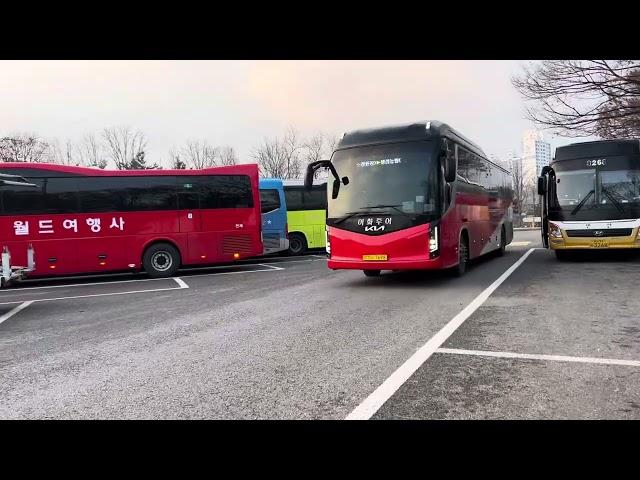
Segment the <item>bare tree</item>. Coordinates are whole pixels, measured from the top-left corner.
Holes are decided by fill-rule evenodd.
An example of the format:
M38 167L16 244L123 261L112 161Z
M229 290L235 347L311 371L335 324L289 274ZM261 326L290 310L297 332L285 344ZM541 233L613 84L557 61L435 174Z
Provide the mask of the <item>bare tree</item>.
M77 154L76 149L72 142L68 138L62 145L57 138L54 138L49 144L48 154L47 154L49 162L64 165L79 165L83 163Z
M219 149L218 155L218 159L221 165L226 166L231 165L235 165L239 162L234 148L229 146L226 146Z
M204 140L189 140L181 150L180 152L184 160L190 168L199 169L216 166L217 162L216 160L219 153L219 148L217 147L210 146L207 141L203 139Z
M170 162L170 164L172 169L186 169L187 167L186 163L181 159L180 154L179 152L172 148L169 152Z
M43 162L47 160L49 147L48 143L41 139L36 134L17 134L0 138L0 161L5 162Z
M297 132L293 128L289 128L280 140L277 136L273 139L265 138L261 144L254 148L252 157L259 165L263 175L278 178L286 179L299 178L301 174L302 159L300 154L303 147L298 138Z
M527 196L527 183L525 178L526 176L523 167L523 163L521 158L511 160L510 165L512 179L513 197L514 210L519 214L524 213ZM518 219L521 217L518 214ZM519 219L517 226L519 226Z
M83 136L83 137L77 148L77 153L79 158L80 164L87 166L105 169L108 163L104 147L96 138L94 134L88 134Z
M307 164L313 162L330 158L339 141L339 138L328 134L318 133L308 138L303 144L304 152L304 159ZM327 172L317 170L314 178L318 178Z
M139 130L133 131L130 127L124 126L105 128L102 133L108 158L110 158L115 164L117 169L123 170L132 168L135 159L139 158L142 151L142 158L144 158L144 151L147 145L147 141L143 133Z
M640 62L631 60L610 61L606 60L548 60L525 68L522 75L513 77L511 82L527 102L527 117L545 128L567 136L587 136L592 135L607 138L640 136Z

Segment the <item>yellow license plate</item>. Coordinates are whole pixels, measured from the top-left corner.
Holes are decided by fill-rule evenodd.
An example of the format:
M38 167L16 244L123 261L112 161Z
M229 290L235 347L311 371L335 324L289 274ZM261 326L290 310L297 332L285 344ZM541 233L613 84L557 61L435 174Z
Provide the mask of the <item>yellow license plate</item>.
M362 256L362 260L367 261L386 261L388 258L386 254L382 255L364 255Z
M591 243L591 247L594 248L608 248L609 246L609 242L604 240L593 240Z

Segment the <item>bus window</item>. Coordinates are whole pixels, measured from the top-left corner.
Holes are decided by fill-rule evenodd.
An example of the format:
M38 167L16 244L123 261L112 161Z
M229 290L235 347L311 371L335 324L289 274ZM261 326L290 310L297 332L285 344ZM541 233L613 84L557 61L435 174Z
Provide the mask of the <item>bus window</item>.
M299 211L305 209L303 202L303 190L298 188L285 188L285 198L287 206L287 211Z
M263 189L260 191L261 201L261 212L264 214L276 210L280 207L280 199L278 190L274 189Z

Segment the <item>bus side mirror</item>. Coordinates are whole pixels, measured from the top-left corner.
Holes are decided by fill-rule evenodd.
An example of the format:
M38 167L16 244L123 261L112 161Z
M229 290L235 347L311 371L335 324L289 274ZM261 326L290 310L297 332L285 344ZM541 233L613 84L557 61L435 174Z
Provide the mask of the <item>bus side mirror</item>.
M444 177L446 182L449 183L456 181L456 175L457 165L455 151L451 148L451 144L447 139L443 139L442 144L441 155L440 153L443 164L444 170Z
M537 187L538 195L544 195L546 192L545 177L541 176L537 178Z
M332 199L336 199L338 195L340 187L340 180L338 179L334 179L332 187Z
M342 177L342 182L344 185L348 185L349 183L349 178L347 176L343 176L345 177Z
M457 168L455 156L449 153L444 160L445 164L445 181L448 183L454 182L456 179L456 172Z

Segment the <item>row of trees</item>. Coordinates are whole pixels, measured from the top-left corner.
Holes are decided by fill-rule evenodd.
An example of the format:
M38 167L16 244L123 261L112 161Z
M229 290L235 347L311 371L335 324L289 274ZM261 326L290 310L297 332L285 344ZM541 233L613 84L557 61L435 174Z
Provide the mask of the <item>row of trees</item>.
M147 140L143 132L125 126L106 128L98 135L87 134L75 143L70 140L61 143L58 139L47 141L34 134L20 134L0 138L0 162L48 162L66 165L88 166L105 169L109 163L122 170L161 168L157 163L148 163L145 157L147 146ZM303 175L305 166L310 162L329 157L337 144L337 137L321 133L305 138L301 137L295 129L289 127L282 137L266 138L251 151L251 159L260 165L261 175L285 179L299 178ZM239 163L238 155L233 147L211 145L206 139L198 140L193 139L187 141L182 147L171 149L169 153L170 167L176 169L194 168L198 169L216 166L233 165Z
M527 117L538 125L564 136L595 136L606 139L640 137L640 60L546 60L524 68L522 72L512 78L513 85L522 96L527 106Z

